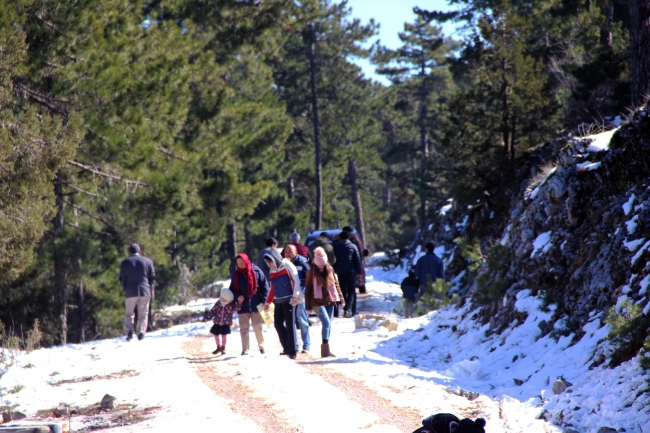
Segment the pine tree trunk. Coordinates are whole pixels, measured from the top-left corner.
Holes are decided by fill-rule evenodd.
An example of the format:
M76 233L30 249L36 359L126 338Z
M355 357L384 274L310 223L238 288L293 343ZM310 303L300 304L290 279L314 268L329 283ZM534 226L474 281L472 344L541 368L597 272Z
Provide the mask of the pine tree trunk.
M601 25L600 32L600 43L605 46L611 49L612 45L612 37L611 28L613 21L614 6L601 7L601 13L605 19Z
M236 244L236 221L233 219L232 223L227 226L228 237L227 240L227 246L226 244L228 254L231 258L230 273L234 273L236 269L235 258L238 254Z
M310 64L311 86L313 114L314 143L315 147L315 160L316 182L316 209L314 222L315 224L315 230L321 230L322 226L322 177L321 154L321 147L319 135L318 101L317 97L315 71L315 46L314 42L315 36L313 26L310 30L310 43L309 58Z
M631 61L632 83L631 87L632 105L636 107L640 106L646 102L650 93L650 0L630 0L631 44Z
M427 191L427 186L425 181L426 177L428 154L428 134L426 124L428 114L427 107L427 92L424 82L424 78L426 73L424 59L421 68L422 82L420 92L420 130L420 145L422 154L421 169L422 175L420 212L421 212L421 227L425 226L427 222L428 206L426 197Z
M78 343L85 343L85 292L84 283L82 279L80 282L78 296Z
M289 199L293 199L295 196L294 176L294 172L292 171L289 176L288 180L287 181L287 194L289 198ZM291 153L287 148L285 151L285 162L290 163L291 159Z
M348 165L348 174L350 179L351 185L352 199L355 210L356 220L356 228L363 244L366 244L362 205L360 199L356 166L354 159L350 159ZM360 253L364 253L361 250Z
M390 206L391 202L391 192L389 182L387 179L384 186L383 197L383 202L384 206Z
M248 256L251 257L253 256L253 246L252 235L249 229L248 224L246 224L244 228L245 238L245 251Z
M53 229L55 236L54 275L55 307L55 314L58 315L58 325L60 336L59 341L61 345L67 345L67 298L68 294L67 289L67 276L65 258L67 252L58 250L58 244L57 239L64 236L65 224L65 205L63 193L63 181L60 170L54 180L54 185L55 197L57 208L57 213L53 220Z

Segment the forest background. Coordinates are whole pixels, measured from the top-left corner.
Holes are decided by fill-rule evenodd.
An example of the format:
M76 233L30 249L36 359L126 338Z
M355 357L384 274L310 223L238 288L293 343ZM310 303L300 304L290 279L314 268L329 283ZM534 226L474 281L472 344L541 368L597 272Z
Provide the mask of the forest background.
M648 12L648 5L638 0L450 0L453 13L414 9L413 22L405 24L399 50L364 43L376 32L376 23L352 19L348 5L324 0L102 0L66 2L55 0L6 0L0 6L0 319L6 334L23 335L39 321L45 346L121 335L124 304L118 279L119 265L130 243L137 242L157 266L156 304L184 303L194 291L228 275L237 252L255 255L270 234L284 240L291 233L351 224L356 227L371 250L403 249L450 197L455 206L471 206L478 215L465 237L482 240L501 230L511 201L530 172L526 160L555 137L589 131L644 101L649 80L640 59L645 59L639 15ZM367 56L391 82L388 87L365 78L353 59ZM452 21L463 30L451 38L443 34L439 24Z

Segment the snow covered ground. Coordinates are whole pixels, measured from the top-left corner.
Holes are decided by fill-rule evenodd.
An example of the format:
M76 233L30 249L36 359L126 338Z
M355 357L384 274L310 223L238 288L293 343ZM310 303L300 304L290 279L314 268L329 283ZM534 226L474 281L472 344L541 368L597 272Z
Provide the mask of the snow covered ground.
M225 432L328 431L409 432L418 428L420 419L436 412L450 412L462 417L487 419L487 432L597 432L600 427L625 428L627 432L650 432L648 381L636 358L615 369L590 368L595 355L608 355L607 328L599 325L598 315L584 328L587 335L571 347L572 334L556 341L548 336L540 338L539 321L548 319L552 313L540 310L541 302L524 291L518 293L517 308L528 315L524 323L518 323L500 335L485 336L486 327L476 321L471 303L459 309L451 307L418 318L402 319L396 332L389 332L384 328L355 330L353 319L335 319L330 345L337 358L319 359L320 325L311 326L312 352L294 361L278 355L280 348L274 328L265 328L266 354L260 354L252 336L250 356L242 356L238 329L229 337L226 356L211 356L214 345L207 323L193 323L147 334L143 341L106 340L17 354L14 362L0 380L1 405L14 406L33 420L63 403L76 408L95 406L106 393L116 397L116 404L131 415L131 422L107 421L108 413L71 416L71 431L83 431L102 426L113 432L159 431L170 432L210 428ZM360 311L393 313L400 299L399 283L406 273L371 268L368 273L368 294L359 296ZM573 384L565 393L555 396L550 388L560 375ZM538 417L542 415L563 427L558 428Z

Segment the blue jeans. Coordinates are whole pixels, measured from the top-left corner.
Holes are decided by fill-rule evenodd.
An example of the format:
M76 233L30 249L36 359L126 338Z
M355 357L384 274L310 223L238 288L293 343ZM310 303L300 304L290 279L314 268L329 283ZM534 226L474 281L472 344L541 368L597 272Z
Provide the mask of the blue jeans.
M330 336L333 318L334 311L335 305L330 305L332 306L322 307L318 308L318 314L322 324L322 340L329 340Z
M302 339L303 343L303 350L310 350L310 343L309 324L308 317L305 306L304 302L296 305L296 320L297 324L300 329ZM299 351L299 344L296 340L296 350Z

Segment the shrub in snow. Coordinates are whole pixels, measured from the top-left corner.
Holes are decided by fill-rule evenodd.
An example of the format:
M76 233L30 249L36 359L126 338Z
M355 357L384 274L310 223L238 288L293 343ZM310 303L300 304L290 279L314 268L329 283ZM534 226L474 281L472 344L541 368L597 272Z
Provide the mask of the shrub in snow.
M617 366L626 361L634 357L640 351L642 355L640 361L645 369L650 368L650 358L646 355L650 355L650 338L647 330L650 329L650 317L643 314L641 306L635 304L625 299L618 307L614 306L610 308L607 316L606 321L610 328L608 338L618 344L618 350L612 355L611 366Z

